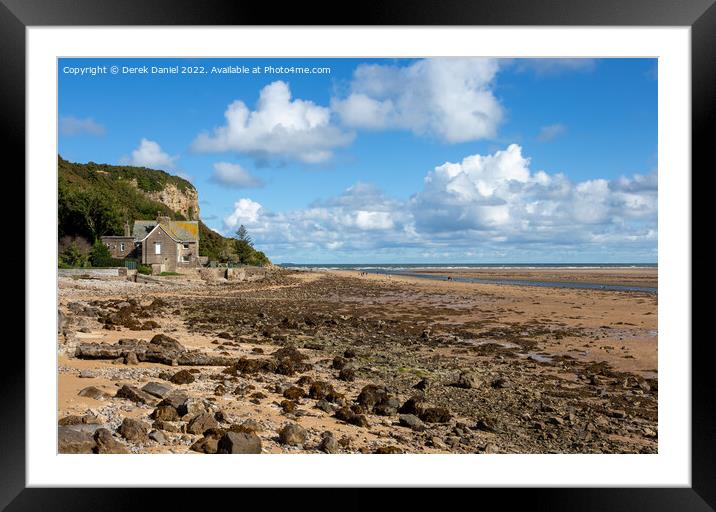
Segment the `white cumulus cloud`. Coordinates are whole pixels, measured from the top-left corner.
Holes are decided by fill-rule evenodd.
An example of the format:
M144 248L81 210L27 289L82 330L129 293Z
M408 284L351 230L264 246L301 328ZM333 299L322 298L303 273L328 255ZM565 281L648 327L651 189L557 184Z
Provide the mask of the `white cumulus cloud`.
M571 180L563 174L534 170L519 145L514 144L493 153L469 155L457 162L445 162L426 173L421 190L404 200L390 197L373 184L356 183L337 196L314 202L305 208L279 212L271 212L247 197L235 203L233 212L223 220L226 232L245 223L260 248L279 261L358 261L441 260L473 258L486 260L507 258L513 261L528 261L532 258L554 261L577 261L586 254L606 261L624 255L642 254L651 257L656 249L657 227L657 173L612 179Z
M420 135L430 135L449 143L455 143L494 137L498 126L503 117L503 109L492 91L499 63L496 59L480 58L442 58L420 60L407 66L365 64L357 66L350 85L350 94L343 98L335 97L330 104L346 126L365 129L397 129L408 130Z
M163 151L158 143L154 141L142 138L140 142L139 147L132 151L130 156L121 158L121 163L128 165L145 167L149 168L170 170L175 168L179 155L171 156L167 153Z
M259 214L262 208L262 207L259 203L247 198L243 198L235 202L233 212L224 219L225 227L232 229L237 228L242 224L251 224L256 222L259 218Z
M225 162L218 162L213 165L214 171L210 179L216 183L236 188L256 188L264 186L262 180L252 175L241 166L237 164Z
M308 163L321 163L330 159L335 148L348 145L354 138L353 134L344 131L331 123L331 112L329 108L318 105L311 101L292 99L291 92L288 84L282 81L275 81L261 90L256 109L252 110L241 100L234 101L227 108L224 114L226 123L210 132L204 132L198 135L192 145L193 149L200 152L226 152L230 151L248 154L260 159L293 159Z

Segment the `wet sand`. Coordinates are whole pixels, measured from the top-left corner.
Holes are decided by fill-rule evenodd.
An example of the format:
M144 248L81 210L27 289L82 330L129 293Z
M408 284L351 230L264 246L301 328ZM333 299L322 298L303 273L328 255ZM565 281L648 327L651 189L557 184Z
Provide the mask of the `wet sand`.
M658 288L658 268L646 268L540 268L532 269L516 268L494 269L490 268L472 269L415 269L410 272L448 277L474 278L496 280L518 280L542 282L575 283L585 283L607 285L632 286L654 288Z

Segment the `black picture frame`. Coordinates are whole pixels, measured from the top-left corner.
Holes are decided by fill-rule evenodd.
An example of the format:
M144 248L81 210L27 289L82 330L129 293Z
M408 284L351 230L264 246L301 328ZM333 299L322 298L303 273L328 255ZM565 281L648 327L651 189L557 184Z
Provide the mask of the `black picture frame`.
M279 8L269 2L170 0L0 0L0 99L4 121L2 128L7 155L12 154L16 169L25 168L25 28L32 26L202 25L457 25L691 26L692 46L692 166L707 171L712 143L709 139L716 115L716 11L715 0L504 0L445 0L438 2L425 0L368 2L360 8L343 9L336 2L284 3ZM487 494L499 493L500 507L524 501L532 510L668 510L697 511L716 510L716 425L712 403L715 389L709 357L710 343L693 343L692 348L692 484L691 488L585 489L539 489L483 490ZM9 510L115 510L149 508L152 494L145 489L89 489L25 488L25 379L24 350L17 345L12 365L6 365L0 373L2 400L0 428L1 479L0 488L0 507ZM339 498L329 491L319 500L329 506L339 500L345 504L341 508L364 508L371 503L360 490L352 489ZM170 494L162 494L165 504L173 506L182 501L189 491L175 488ZM418 504L423 501L422 492L415 491L401 495L403 507ZM271 506L281 506L279 497L272 496ZM16 186L26 188L21 180Z

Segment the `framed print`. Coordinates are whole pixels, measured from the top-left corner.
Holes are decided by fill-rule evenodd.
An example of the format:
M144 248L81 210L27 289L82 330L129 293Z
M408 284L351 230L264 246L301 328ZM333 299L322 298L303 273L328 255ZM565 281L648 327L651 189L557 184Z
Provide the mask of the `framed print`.
M3 97L9 146L26 172L26 347L4 371L6 402L3 505L14 511L49 504L85 508L100 498L121 509L132 505L134 493L109 487L515 487L518 499L541 499L557 509L635 508L711 510L716 502L708 345L691 342L691 168L706 160L706 130L713 113L715 8L708 2L550 3L538 10L528 1L489 7L486 2L399 5L392 1L348 19L312 16L321 6L277 12L220 2L201 14L189 3L60 2L50 5L2 0Z

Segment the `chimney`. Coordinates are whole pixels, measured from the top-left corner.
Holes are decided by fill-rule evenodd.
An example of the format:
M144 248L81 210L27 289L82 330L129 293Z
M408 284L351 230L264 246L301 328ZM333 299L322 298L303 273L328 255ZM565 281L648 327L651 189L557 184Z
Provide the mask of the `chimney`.
M128 220L125 221L124 230L124 235L125 237L129 237L130 235L130 226Z

